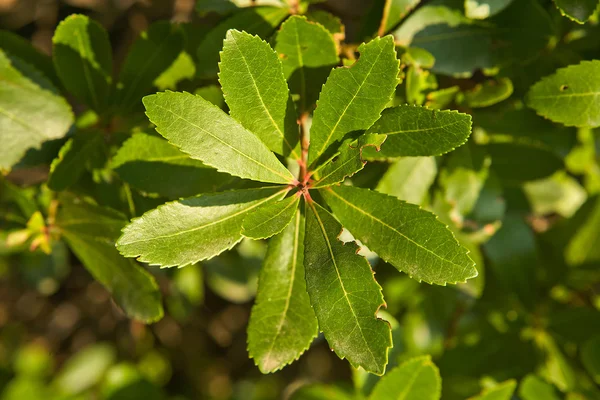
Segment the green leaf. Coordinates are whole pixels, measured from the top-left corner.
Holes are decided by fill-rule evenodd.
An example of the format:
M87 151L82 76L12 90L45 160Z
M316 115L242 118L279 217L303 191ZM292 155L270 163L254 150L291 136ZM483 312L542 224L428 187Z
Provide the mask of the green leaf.
M535 289L536 285L535 272L539 262L534 234L521 215L513 211L506 215L499 230L484 246L484 250L490 262L486 264L493 272L495 277L504 291L516 294L525 305L532 306L535 302Z
M50 90L29 79L18 69L14 59L10 57L0 49L0 113L0 169L8 170L21 159L29 148L41 148L42 143L54 139L63 138L73 122L73 114L65 99L55 94Z
M289 15L289 11L285 8L275 7L250 7L235 14L231 17L222 22L210 31L204 38L197 50L197 55L199 62L197 71L201 78L211 78L217 75L219 56L227 31L232 28L265 38L269 36L281 22Z
M211 102L213 104L222 109L225 109L226 105L223 97L223 93L220 85L207 85L209 86L204 86L195 90L193 94L200 95L204 99Z
M154 80L153 85L162 91L169 89L174 90L181 81L194 79L196 68L194 61L188 52L182 51L168 68L166 69ZM195 94L199 94L196 91ZM206 88L204 87L199 89Z
M518 393L520 398L523 400L560 400L560 398L556 392L555 387L534 375L527 375L521 382Z
M290 183L295 179L259 139L220 109L202 98L188 93L169 92L168 91L145 97L143 101L149 118L156 126L158 132L185 153L220 171L244 178L273 183Z
M59 80L53 65L52 60L48 55L42 53L32 46L30 42L22 37L10 31L0 30L0 41L2 50L10 54L15 56L29 64L43 73L47 78L51 80L54 86L60 86L60 80Z
M112 295L119 306L131 317L146 322L153 322L162 318L163 314L160 291L152 275L147 272L133 261L122 258L114 247L114 243L126 221L122 215L111 210L96 206L75 198L64 196L62 200L62 206L57 216L56 224L71 249L86 268Z
M506 66L512 64L522 65L535 60L548 46L552 40L560 40L557 36L557 29L553 20L545 7L535 0L520 0L512 2L505 10L488 20L496 26L490 32L493 46L487 50L492 53L496 66Z
M52 163L50 167L50 174L48 178L47 184L50 189L56 191L61 191L66 189L76 183L85 170L86 166L95 155L103 152L103 138L102 133L95 131L89 132L79 132L62 147L57 157Z
M318 324L307 293L304 269L304 217L296 207L292 222L281 233L270 240L259 278L257 299L251 313L248 329L248 352L263 373L274 372L297 359L308 348L318 332Z
M133 106L139 103L142 97L148 93L152 87L154 82L177 58L183 49L184 43L184 36L180 27L167 21L160 21L152 24L147 31L143 32L133 44L125 60L119 76L119 82L117 95L118 111L124 115Z
M437 174L437 165L434 157L408 157L399 159L390 166L377 185L376 190L382 193L394 196L407 202L419 205L423 204L427 196L429 189L433 183Z
M396 57L393 38L388 36L382 38L375 38L370 42L359 46L360 57L352 66L338 68L332 71L322 90L314 114L310 134L310 143L308 160L309 164L317 160L331 144L341 139L348 133L367 129L378 119L385 106L390 100L398 83L399 63Z
M312 110L318 98L321 89L333 67L339 63L336 44L332 34L320 24L311 22L302 16L292 16L283 23L277 35L275 49L279 55L283 68L283 72L288 82L292 96L297 96L297 102L298 114L301 115Z
M401 21L419 4L421 0L386 0L385 3L381 24L379 30L379 35L381 36L387 33L397 25Z
M236 3L230 0L200 0L196 2L195 10L202 16L204 16L209 13L227 14L238 9Z
M565 260L569 265L576 266L588 263L592 263L600 261L600 197L594 196L587 201L586 206L581 208L574 219L581 220L581 224L577 226L577 230L573 234L568 243L565 250Z
M523 185L523 189L534 213L539 216L542 216L554 213L569 218L574 214L585 201L587 197L585 189L579 184L578 180L569 175L565 171L560 171L546 179L528 182Z
M527 105L535 110L538 114L555 122L561 123L567 126L590 127L600 127L600 108L597 101L600 97L600 59L592 61L583 61L577 65L572 65L565 68L558 69L555 74L543 78L530 88L526 98Z
M340 185L320 191L327 203L346 228L358 239L385 260L417 280L442 285L449 283L463 282L478 275L473 262L469 257L465 249L461 247L451 232L439 221L435 215L416 206L387 195L369 190Z
M56 71L66 89L75 96L96 111L103 111L108 104L112 70L112 52L107 33L101 25L85 16L76 14L68 17L59 24L53 36L53 59Z
M368 159L372 159L408 156L429 156L445 154L464 144L470 135L472 122L470 115L448 110L438 111L416 106L405 105L387 109L382 113L381 118L368 129L367 133L387 134L388 138L382 146L380 152L376 152L371 149L365 149L364 156Z
M484 390L478 395L470 398L469 400L511 400L513 392L516 389L517 383L515 380L509 380L504 382L490 388Z
M508 183L518 183L540 179L547 177L559 170L564 168L563 161L553 152L541 147L527 144L528 143L491 143L485 146L487 152L491 155L492 159L491 167L500 179Z
M376 318L377 311L384 303L381 288L374 279L373 271L365 258L356 254L357 247L352 244L343 244L338 238L342 231L342 227L331 214L317 204L311 201L306 208L306 230L304 256L304 261L308 294L318 320L320 329L324 334L330 347L342 358L346 358L355 367L361 367L367 371L379 375L383 374L388 361L387 356L388 348L392 345L390 328L386 321Z
M452 8L444 5L430 5L426 4L418 9L407 18L393 33L396 43L402 46L408 47L418 32L431 25L442 24L447 24L453 27L463 24L468 24L472 22L464 16L460 9L456 8Z
M438 86L436 77L429 71L425 70L418 66L414 65L410 65L406 71L405 81L406 93L406 99L407 103L421 105L425 100L426 96L426 92L437 88Z
M314 22L319 24L326 28L329 32L333 34L338 38L342 38L346 35L344 34L345 28L340 18L324 10L320 9L311 9L306 15L308 21Z
M465 10L465 14L468 18L475 19L485 19L497 14L503 10L515 0L465 0L464 3Z
M596 336L584 343L585 344L581 347L580 356L582 363L596 384L600 384L600 336Z
M109 343L97 343L80 350L64 364L54 380L53 385L59 393L74 395L82 392L87 389L92 387L100 382L108 369L116 361L116 351Z
M434 55L436 62L431 70L437 73L460 77L469 77L477 69L491 68L494 64L493 55L491 51L492 41L489 32L486 28L472 24L462 24L455 26L443 24L428 26L416 34L410 44L412 46L421 47Z
M488 107L498 103L510 97L513 92L513 85L510 79L504 77L497 80L487 80L481 84L476 85L473 89L464 93L464 103L469 107L475 108L484 107Z
M446 163L439 176L439 185L443 190L443 196L446 202L450 205L451 209L450 217L456 225L461 226L463 222L464 217L468 215L476 205L489 174L489 169L490 159L480 147L468 144L461 147L448 156ZM486 210L490 210L489 206Z
M290 400L355 400L356 396L353 392L352 388L343 388L335 385L315 384L309 384L301 387L292 394ZM20 397L15 399L20 399Z
M251 212L245 219L242 225L242 234L246 237L254 239L266 239L283 231L291 222L298 208L300 197L297 193L280 201L265 204Z
M124 143L113 158L110 165L119 175L123 181L144 192L162 195L171 198L185 197L201 193L214 191L231 179L229 175L224 174L206 166L201 162L190 157L162 138L142 133L136 133Z
M341 144L339 151L337 155L314 172L313 179L315 181L312 185L313 188L326 187L342 181L347 177L351 176L363 169L366 162L363 158L362 154L365 148L369 146L374 148L378 152L382 144L386 139L386 135L372 134L364 134L355 140L349 139Z
M260 138L272 151L284 155L290 155L296 159L300 158L299 150L295 150L299 137L299 130L296 121L296 113L283 72L282 65L275 51L264 41L259 37L235 30L228 30L221 56L219 77L225 98L230 110L230 115L238 121L248 130Z
M592 16L599 6L598 0L554 0L556 7L560 10L561 14L578 23L583 24Z
M539 349L543 352L544 362L540 369L541 375L549 382L555 385L563 392L569 391L575 388L577 384L577 378L568 358L564 355L553 338L545 332L539 332L535 339Z
M285 195L285 190L280 187L253 189L206 194L165 204L133 220L125 228L117 243L118 250L126 257L136 257L143 262L164 267L178 266L183 267L215 256L231 248L242 239L241 229L243 221L251 211L270 201L275 201Z
M456 95L460 90L459 85L450 87L430 92L426 95L426 99L425 106L431 109L441 109L448 108L450 104L454 101Z
M392 370L381 379L375 387L369 398L372 400L438 400L441 396L441 379L438 368L433 363L430 356L421 356L406 361L399 366Z

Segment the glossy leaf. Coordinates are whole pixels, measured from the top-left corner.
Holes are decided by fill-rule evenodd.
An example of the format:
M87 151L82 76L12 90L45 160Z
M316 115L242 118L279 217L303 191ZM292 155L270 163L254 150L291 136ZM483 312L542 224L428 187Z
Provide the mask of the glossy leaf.
M375 151L379 151L383 142L386 140L386 136L377 134L365 134L354 140L350 139L342 143L340 147L339 152L336 156L314 172L312 188L316 188L329 186L343 181L346 177L350 177L359 171L363 169L366 162L363 158L362 154L365 148L372 147Z
M398 160L393 163L382 177L375 189L379 192L394 196L409 203L420 205L423 204L429 190L434 181L437 174L437 165L434 157L406 157Z
M115 362L116 356L116 351L109 343L98 343L86 347L77 352L74 356L67 361L58 372L53 384L59 393L72 396L80 393L90 388L99 383L110 366Z
M86 167L96 154L104 152L103 143L103 135L99 132L82 132L77 134L66 143L61 149L56 159L52 162L48 179L47 184L49 188L55 191L62 191L73 185L85 171Z
M301 16L292 16L283 23L277 35L275 49L279 55L283 67L283 71L289 85L291 94L298 97L296 104L300 115L313 109L320 91L332 68L339 63L336 44L332 34L320 24L311 22Z
M1 47L3 51L24 61L44 74L56 86L60 86L60 81L57 75L51 58L47 55L40 52L28 41L19 35L9 31L0 30L0 39Z
M600 197L594 196L580 209L573 220L574 222L581 221L577 226L577 230L570 238L565 250L565 259L568 264L574 266L581 265L587 263L592 263L600 261Z
M451 151L465 143L471 132L471 119L469 115L448 110L442 111L431 110L423 107L405 105L387 109L382 113L381 118L368 129L367 133L389 135L382 147L380 152L376 152L371 149L366 149L364 154L365 158L385 158L407 156L427 156L440 155Z
M202 195L165 204L133 220L124 229L117 243L118 250L126 257L136 257L143 262L164 267L178 266L183 267L215 256L231 248L242 239L241 229L243 221L251 211L270 201L276 201L284 195L285 191L278 187L242 190Z
M74 14L68 17L59 24L53 36L53 59L56 71L66 89L93 109L97 111L104 111L108 103L112 71L112 52L107 33L100 24L86 16Z
M539 263L534 233L521 216L513 211L504 218L500 229L484 246L484 250L490 262L486 265L492 270L498 282L505 291L515 293L526 306L532 306L535 301L535 276L537 264Z
M216 76L218 71L219 52L221 51L227 31L232 28L265 38L269 36L281 22L288 16L289 10L282 7L249 7L237 13L220 23L207 34L205 36L197 50L197 57L199 61L198 68L198 74L204 78L210 78Z
M460 89L459 86L454 86L430 92L426 95L426 99L425 106L431 109L441 109L448 108L455 98Z
M162 318L163 312L161 301L161 294L157 284L152 275L143 269L133 261L122 258L114 247L114 243L126 221L123 216L109 209L102 208L71 197L64 197L55 223L71 249L94 278L104 285L128 316L146 322L153 322Z
M330 213L312 201L306 205L306 226L304 262L306 273L307 290L319 324L329 345L339 357L346 358L355 367L359 366L369 372L379 375L384 373L387 362L387 352L392 343L389 325L376 317L377 310L384 304L381 288L376 282L369 264L365 258L356 254L356 246L352 244L343 244L338 238L342 231L342 227Z
M410 11L414 9L420 2L420 0L386 0L385 3L381 24L379 30L379 34L380 36L387 33L402 21Z
M465 249L459 245L451 232L439 221L435 215L416 206L387 195L373 191L347 186L340 186L320 191L327 203L346 228L358 239L385 260L418 281L443 285L450 283L463 282L467 279L477 276L477 272Z
M462 24L455 26L445 24L431 25L415 34L410 46L421 47L434 55L436 62L431 70L437 73L460 77L469 77L477 69L491 68L494 64L493 55L491 51L492 39L487 28L472 24Z
M18 69L14 58L10 59L7 54L0 50L0 94L0 155L0 169L8 170L21 159L29 148L40 148L45 141L61 138L65 136L73 121L73 114L66 100L52 92L48 87L44 87L31 80Z
M304 218L299 209L295 209L293 220L282 232L270 240L259 279L259 285L256 303L252 310L248 327L248 351L263 373L273 372L296 360L308 348L318 332L318 324L307 293L304 269Z
M295 149L299 136L299 130L296 121L296 113L283 72L282 65L275 51L264 41L259 37L235 30L228 30L221 54L219 80L223 90L224 96L230 110L230 115L249 131L259 137L272 151L284 155L290 155L296 159L300 158L299 150Z
M267 203L259 207L250 213L245 219L242 225L242 234L246 237L254 239L265 239L280 233L289 225L297 211L300 198L296 193L282 200L271 203Z
M488 107L507 99L513 92L513 85L510 79L506 78L501 78L497 80L488 80L476 86L471 90L464 93L464 101L466 105L473 108Z
M345 28L340 18L324 10L320 9L310 9L306 15L307 19L312 22L318 23L324 27L338 39L345 37Z
M464 4L465 8L465 14L468 18L477 19L485 19L497 14L503 10L515 0L465 0Z
M388 372L378 383L375 387L369 398L371 400L439 400L441 396L441 379L438 368L432 362L430 356L421 356L406 361L394 369Z
M177 58L183 49L184 41L183 33L179 26L164 21L152 24L133 44L127 55L120 73L117 97L117 101L120 106L119 112L124 113L132 106L140 103L141 98L149 92L154 82Z
M586 342L581 348L580 356L583 364L592 378L596 384L600 384L600 336L596 336Z
M277 183L288 183L293 181L293 176L277 159L259 139L216 106L200 97L187 93L163 92L143 98L148 118L157 126L157 131L182 151L212 167L235 176L259 181Z
M528 106L534 109L538 114L555 122L561 123L567 126L590 127L600 127L600 107L597 106L600 95L600 60L593 61L583 61L579 64L557 70L555 74L543 78L530 88L526 98Z
M133 187L147 193L159 194L171 198L185 197L215 190L230 180L230 176L219 172L190 157L162 138L142 133L136 133L122 145L113 158L110 165L119 175L122 179Z
M542 379L534 375L528 375L521 381L518 392L521 399L526 400L560 400L560 398L556 392L555 388L550 384L546 382Z
M502 180L512 184L540 179L547 177L564 167L563 161L554 153L544 148L523 143L491 143L485 146L492 159L491 167L499 177Z
M515 391L517 383L513 380L510 380L484 390L478 395L470 398L469 400L511 400L513 392Z
M598 0L554 0L556 7L560 10L561 14L567 17L572 20L581 24L585 23L594 13L598 9L599 5Z
M383 38L377 38L366 44L362 44L358 49L361 55L357 62L348 68L344 67L333 70L322 89L317 106L314 113L310 134L310 143L308 160L309 164L313 163L330 145L344 137L348 133L367 129L376 121L391 97L398 82L399 63L397 59L392 36L387 36Z
M169 89L174 90L180 82L193 79L196 73L196 67L191 55L184 51L182 51L168 68L166 69L154 80L153 85L160 90L165 90ZM203 89L207 87L203 87L198 89ZM195 94L199 94L196 90Z

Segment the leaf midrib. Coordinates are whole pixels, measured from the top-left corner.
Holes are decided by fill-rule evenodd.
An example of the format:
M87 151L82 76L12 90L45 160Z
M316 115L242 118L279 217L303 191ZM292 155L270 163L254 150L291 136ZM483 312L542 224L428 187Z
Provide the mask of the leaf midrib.
M398 395L398 396L397 400L404 400L406 399L406 395L411 391L416 380L420 372L425 366L426 365L422 363L418 366L419 367L412 372L414 372L410 378L409 382L408 383L402 390Z
M316 208L312 202L307 202L311 208L318 222L322 232L327 245L331 260L332 260L342 291L343 289L344 296L354 318L356 325L359 329L364 343L370 354L374 363L377 364L377 360L370 347L366 339L361 325L355 312L346 290L338 268L337 262L336 262L331 243L328 236L323 223L316 209Z
M399 134L406 133L410 133L425 132L438 130L447 128L455 125L460 124L464 121L458 120L451 123L434 127L432 128L423 128L411 129L401 130L386 132L380 132L373 128L373 132L374 131L378 134L394 135Z
M295 276L297 265L297 257L299 245L300 227L300 212L296 212L296 220L293 251L292 256L293 258L291 272L291 277L288 289L284 308L279 322L277 328L276 333L265 356L264 364L269 365L272 351L280 334L289 309L293 287L295 280Z
M214 139L218 141L227 147L246 158L252 162L281 177L285 179L287 183L291 181L290 177L278 172L256 160L251 157L220 138L209 131L197 125L190 121L175 113L171 110L155 102L155 106L156 106L170 113L177 118L178 118L196 128L205 133ZM207 164L209 163L203 160L201 160Z
M313 161L318 159L323 152L329 144L330 140L346 113L348 109L353 103L367 80L369 78L372 71L383 53L384 46L380 46L380 51L376 58L373 62L367 74L365 74L363 81L359 85L352 98L348 103L341 114L333 128L331 129L329 134L326 140L320 150L316 153L315 158ZM348 72L353 76L352 72L348 68Z
M291 202L278 212L264 221L259 224L258 224L251 228L251 230L253 230L257 229L270 222L282 214L295 204L297 204L296 201L291 201ZM279 201L285 201L285 199L281 200ZM247 229L246 232L248 231Z
M170 238L204 229L211 226L221 223L238 216L251 210L259 206L281 194L285 192L288 189L283 189L268 197L258 201L257 203L225 217L216 221L213 221L206 224L202 225L186 230L179 231L171 234L165 235L155 236L151 238L135 240L130 242L124 243L119 242L119 246L125 246L138 243ZM229 205L235 205L235 203Z
M240 49L236 39L234 35L232 35L233 41L246 67L254 88L261 103L263 108L268 116L272 124L294 156L299 159L297 152L290 144L281 129L275 121L270 111L267 107L263 100L262 95L257 85L253 72L250 67L247 60L245 55ZM279 66L282 66L278 59Z
M528 97L531 99L541 99L556 98L583 97L593 97L600 96L600 90L596 92L571 93L560 94L550 95L532 95Z
M96 109L98 109L99 105L98 101L91 78L90 73L88 70L87 65L85 61L88 60L88 54L82 41L81 35L79 30L75 30L74 33L77 39L79 50L81 54L80 60L81 60L83 70L86 82L90 90L90 93L92 97L92 102L95 106Z
M388 224L379 219L373 215L363 210L352 203L346 200L335 192L335 191L330 189L329 192L340 199L346 204L379 223L398 234L419 248L431 254L442 261L450 264L457 267L464 269L464 267L440 256L434 252L428 249L412 239L405 235Z
M338 167L334 169L329 173L321 178L314 184L313 188L326 187L331 185L334 183L323 185L323 183L322 182L334 174L345 166L349 163L355 161L355 157L351 157L343 162ZM363 167L365 163L362 161L362 157L360 162L363 162ZM360 148L358 151L361 152ZM357 172L359 171L355 171L355 173Z

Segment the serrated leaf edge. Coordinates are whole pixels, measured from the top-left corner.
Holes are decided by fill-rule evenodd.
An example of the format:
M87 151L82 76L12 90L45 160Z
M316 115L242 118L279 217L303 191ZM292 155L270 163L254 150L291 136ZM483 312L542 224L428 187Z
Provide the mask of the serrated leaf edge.
M478 272L476 268L475 269L476 263L467 255L471 252L466 247L462 246L448 225L442 222L436 214L424 209L419 205L409 203L396 197L384 193L378 192L376 193L392 198L396 201L416 207L419 210L434 216L435 220L439 222L451 235L456 245L460 248L464 250L464 254L468 257L471 262L471 266L475 271L475 275L469 277L461 281L448 281L442 284L432 282L415 278L407 272L401 271L410 277L418 282L424 282L431 285L444 286L451 284L466 283L468 279L472 279L478 276ZM332 192L346 203L351 205L355 208L357 208L356 206L339 195L334 193L332 189L334 185L319 189L322 190L326 190ZM421 247L423 246L409 238L409 240ZM398 232L395 228L391 227L394 230ZM370 191L370 189L361 189ZM432 250L424 249L430 252ZM382 221L377 218L381 223ZM379 256L386 261L383 257ZM374 216L368 215L374 218Z
M211 256L202 258L182 264L167 264L153 263L141 254L135 254L128 255L122 252L119 248L121 240L125 234L128 227L130 227L135 221L140 220L147 214L181 201L186 199L180 199L162 204L138 217L132 218L126 226L121 230L122 234L115 242L115 246L122 256L128 258L135 258L137 261L142 262L151 266L159 266L161 269L166 268L177 267L182 268L189 265L195 264L201 261L209 260L221 254L226 251L230 250L238 244L243 238L243 237L240 231L240 238L234 242L230 246ZM287 187L283 187L284 188L270 196L260 199L262 201L243 210L245 212L254 208L258 207L266 202L288 190ZM235 192L240 190L233 189L227 191L204 194L186 198L188 199L206 196L218 195L229 192ZM254 189L247 189L249 190L272 189L279 187L277 186L270 187L265 187ZM228 216L226 219L232 218L234 216ZM134 242L130 242L125 244L128 245Z

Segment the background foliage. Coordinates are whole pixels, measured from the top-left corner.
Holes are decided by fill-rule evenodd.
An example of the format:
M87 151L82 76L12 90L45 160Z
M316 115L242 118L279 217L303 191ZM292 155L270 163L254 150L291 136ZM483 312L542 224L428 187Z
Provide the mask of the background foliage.
M600 245L600 41L598 0L503 0L245 1L101 2L38 2L0 2L0 117L0 399L356 399L600 399ZM262 51L250 71L279 60L297 111L310 114L332 67L368 61L357 45L391 33L400 64L400 82L381 120L339 128L367 130L376 145L377 134L388 133L385 146L343 152L315 177L335 179L336 163L350 159L359 164L347 184L400 198L435 213L469 252L480 275L458 285L438 286L414 281L364 247L361 251L373 267L387 305L378 315L390 323L393 342L385 376L380 378L337 358L320 334L300 360L273 374L262 375L246 349L247 336L261 337L260 326L249 319L259 280L268 280L266 242L244 239L235 249L185 268L162 269L122 257L114 245L128 221L168 201L202 193L254 187L249 182L208 167L216 164L191 158L158 135L144 113L142 96L170 89L201 95L207 110L224 109L278 154L292 154L260 123L252 99L231 82L244 49L222 43L231 28L264 38L248 39L253 51ZM286 118L285 85L271 89L285 100L274 105L274 127L285 137L295 123ZM421 127L426 120L434 140L392 133ZM323 191L325 199L336 215L348 212L334 194ZM351 89L350 70L340 69L331 79ZM311 133L326 130L327 117L316 113ZM307 226L316 227L314 217L331 218L323 208L307 214ZM340 221L358 236L363 223L350 219ZM279 238L284 248L293 237L293 224ZM334 192L351 199L357 189L342 186ZM165 94L144 100L151 121L159 125L148 106ZM267 85L280 79L278 74L255 77ZM373 93L383 93L390 79L381 79ZM266 237L249 224L245 236ZM448 125L473 129L468 138ZM230 30L229 43L247 37ZM304 58L291 56L299 42ZM246 149L256 145L251 136L240 147ZM339 247L340 255L354 250L349 244ZM257 298L259 304L271 295L262 291ZM314 337L314 327L306 326L306 337ZM381 256L395 263L382 247ZM354 240L346 230L343 241ZM337 94L323 103L339 101Z

